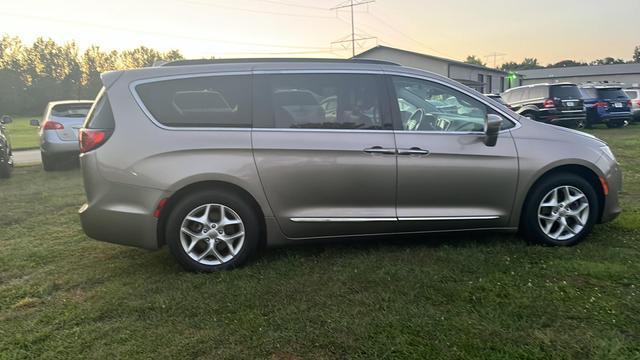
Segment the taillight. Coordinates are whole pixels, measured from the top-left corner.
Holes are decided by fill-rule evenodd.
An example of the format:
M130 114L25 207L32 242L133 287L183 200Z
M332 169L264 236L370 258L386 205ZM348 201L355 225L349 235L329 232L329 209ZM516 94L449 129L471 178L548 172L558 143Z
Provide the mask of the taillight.
M608 103L603 101L600 101L596 102L595 106L599 108L606 108L608 107Z
M555 107L555 103L553 99L548 98L546 99L545 99L543 104L544 108L553 108Z
M640 100L638 100L637 103L640 107Z
M55 121L49 120L48 120L43 123L42 128L45 130L59 130L64 129L64 126L62 124Z
M82 128L79 132L80 153L84 153L93 150L105 143L109 136L111 131L107 130L103 130Z
M628 100L627 105L628 107L632 107L632 101L630 100Z

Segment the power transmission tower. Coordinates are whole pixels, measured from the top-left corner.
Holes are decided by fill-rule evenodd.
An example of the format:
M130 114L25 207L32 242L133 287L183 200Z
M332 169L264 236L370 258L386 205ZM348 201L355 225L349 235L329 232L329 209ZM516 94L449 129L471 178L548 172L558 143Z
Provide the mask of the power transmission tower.
M349 0L339 4L330 10L337 10L344 8L350 8L351 20L351 38L352 56L355 57L355 48L356 40L365 40L373 38L374 37L370 37L366 38L362 37L358 39L356 39L355 27L354 18L354 8L357 6L363 5L375 2L375 0ZM345 41L337 41L333 43L341 43Z
M487 55L485 55L485 59L487 59L493 57L493 67L496 68L497 68L497 59L500 58L501 58L508 54L495 52Z

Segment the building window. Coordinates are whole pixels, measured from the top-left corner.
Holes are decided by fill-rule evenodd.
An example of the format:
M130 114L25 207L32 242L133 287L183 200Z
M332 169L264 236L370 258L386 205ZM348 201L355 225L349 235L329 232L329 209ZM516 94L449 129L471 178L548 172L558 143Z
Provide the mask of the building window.
M487 75L486 77L487 81L487 86L486 93L491 93L493 92L492 85L492 77L491 75Z
M500 78L500 91L501 93L505 91L505 77L503 76L501 77Z
M484 79L484 75L482 74L478 74L478 81L480 84L478 86L478 91L482 93L483 91L484 93L484 83L485 83Z

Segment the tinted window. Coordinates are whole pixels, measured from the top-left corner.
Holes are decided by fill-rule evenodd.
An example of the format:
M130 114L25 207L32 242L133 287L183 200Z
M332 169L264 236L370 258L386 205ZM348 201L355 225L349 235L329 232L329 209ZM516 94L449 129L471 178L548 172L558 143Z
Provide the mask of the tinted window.
M144 105L157 121L167 126L180 127L251 127L251 107L250 77L243 75L235 75L231 76L220 76L198 77L160 81L136 85L136 90Z
M384 120L381 100L379 94L384 85L380 77L371 75L345 74L292 74L290 75L264 75L257 78L256 95L256 127L297 128L328 129L367 129L372 130L390 128L391 124L388 118Z
M638 96L639 92L633 91L625 91L626 95L632 99L634 99L638 98Z
M582 88L580 90L584 98L592 99L593 98L597 98L598 95L596 89L592 88Z
M581 93L576 85L555 85L551 87L551 92L550 97L556 98L567 99L581 99Z
M83 104L61 104L53 106L50 113L51 116L60 117L78 118L82 118L86 117L92 105L91 103L85 103Z
M96 129L115 129L115 124L112 111L106 91L105 92L104 87L99 93L97 97L96 101L93 107L91 108L84 125L85 128Z
M605 99L625 99L628 97L627 96L623 90L614 88L608 88L604 89L598 89L598 94L600 98Z
M545 86L535 86L531 88L530 89L529 94L529 98L533 99L537 99L546 98L547 96L547 87Z

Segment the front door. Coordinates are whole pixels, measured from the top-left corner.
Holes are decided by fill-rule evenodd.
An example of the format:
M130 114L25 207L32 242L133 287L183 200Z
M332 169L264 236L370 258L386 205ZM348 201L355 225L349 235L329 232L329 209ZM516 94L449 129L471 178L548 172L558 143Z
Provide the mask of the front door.
M506 227L511 212L517 184L518 164L516 149L509 131L502 131L495 147L489 147L484 144L484 122L487 114L493 112L488 106L474 98L449 86L420 79L397 76L390 79L395 106L392 110L396 118L396 140L398 151L398 171L397 214L402 231L420 231ZM502 127L506 129L515 124L505 119Z
M395 206L396 196L396 162L394 133L386 99L384 82L381 75L365 74L308 74L263 74L254 76L254 127L252 134L255 162L269 203L284 234L291 238L300 238L345 235L362 235L388 231L397 223Z

